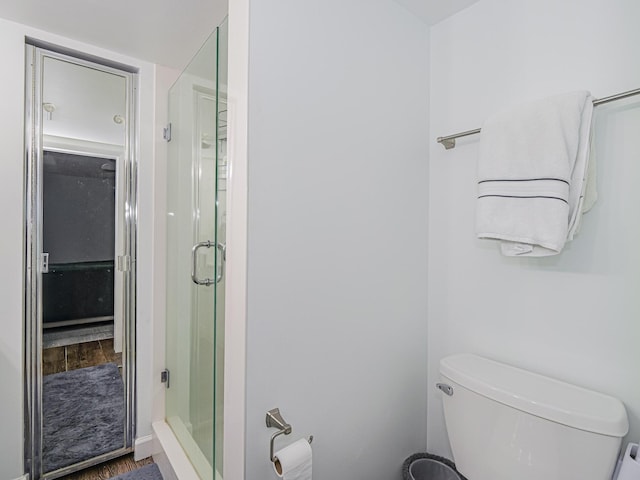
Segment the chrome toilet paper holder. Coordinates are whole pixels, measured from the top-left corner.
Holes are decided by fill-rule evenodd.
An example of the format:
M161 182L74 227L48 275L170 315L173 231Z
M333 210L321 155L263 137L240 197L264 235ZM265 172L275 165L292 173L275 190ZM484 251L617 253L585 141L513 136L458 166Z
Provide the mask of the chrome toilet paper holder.
M274 454L274 442L277 437L283 434L288 436L292 431L291 425L286 422L280 413L279 408L275 408L268 411L266 415L266 426L269 428L276 428L279 430L271 436L270 443L270 458L271 462L275 462L276 458ZM313 440L313 436L311 436L306 440L311 444Z

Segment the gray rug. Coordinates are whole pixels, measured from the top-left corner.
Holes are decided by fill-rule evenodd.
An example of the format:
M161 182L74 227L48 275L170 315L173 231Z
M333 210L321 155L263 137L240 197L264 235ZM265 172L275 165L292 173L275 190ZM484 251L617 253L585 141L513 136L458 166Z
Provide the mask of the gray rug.
M48 472L86 460L124 447L124 385L117 366L113 362L101 365L44 376L43 381L43 471Z
M114 477L108 480L164 480L157 465L155 464L150 464L136 470Z

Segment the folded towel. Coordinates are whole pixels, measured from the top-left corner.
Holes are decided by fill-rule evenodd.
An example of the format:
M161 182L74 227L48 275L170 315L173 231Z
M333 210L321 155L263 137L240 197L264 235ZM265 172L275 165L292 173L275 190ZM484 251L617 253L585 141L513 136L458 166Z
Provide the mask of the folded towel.
M482 129L478 170L478 199L476 217L476 230L478 238L500 240L502 253L506 255L542 256L558 254L577 229L582 211L588 167L590 129L593 109L593 100L589 92L581 91L552 97L518 107L495 115L487 120Z

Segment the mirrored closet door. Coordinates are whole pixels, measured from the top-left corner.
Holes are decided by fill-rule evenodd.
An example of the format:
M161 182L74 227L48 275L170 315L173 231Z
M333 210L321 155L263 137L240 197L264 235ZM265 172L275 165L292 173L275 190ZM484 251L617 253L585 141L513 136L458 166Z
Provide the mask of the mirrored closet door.
M26 276L25 362L27 375L25 467L32 479L53 479L131 451L133 433L133 364L135 288L135 173L133 157L134 93L134 74L117 66L103 64L27 44L27 89L30 93L26 113Z

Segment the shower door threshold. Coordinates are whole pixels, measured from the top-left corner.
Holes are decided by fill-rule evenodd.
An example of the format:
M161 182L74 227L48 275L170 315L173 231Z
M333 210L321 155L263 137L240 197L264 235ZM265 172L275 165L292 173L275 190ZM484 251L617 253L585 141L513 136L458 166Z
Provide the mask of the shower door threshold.
M202 480L196 471L190 459L187 455L177 438L171 426L164 421L157 421L152 424L154 436L157 441L156 449L158 452L153 455L154 459L158 465L165 480ZM222 476L216 470L215 475L215 480L222 480Z

